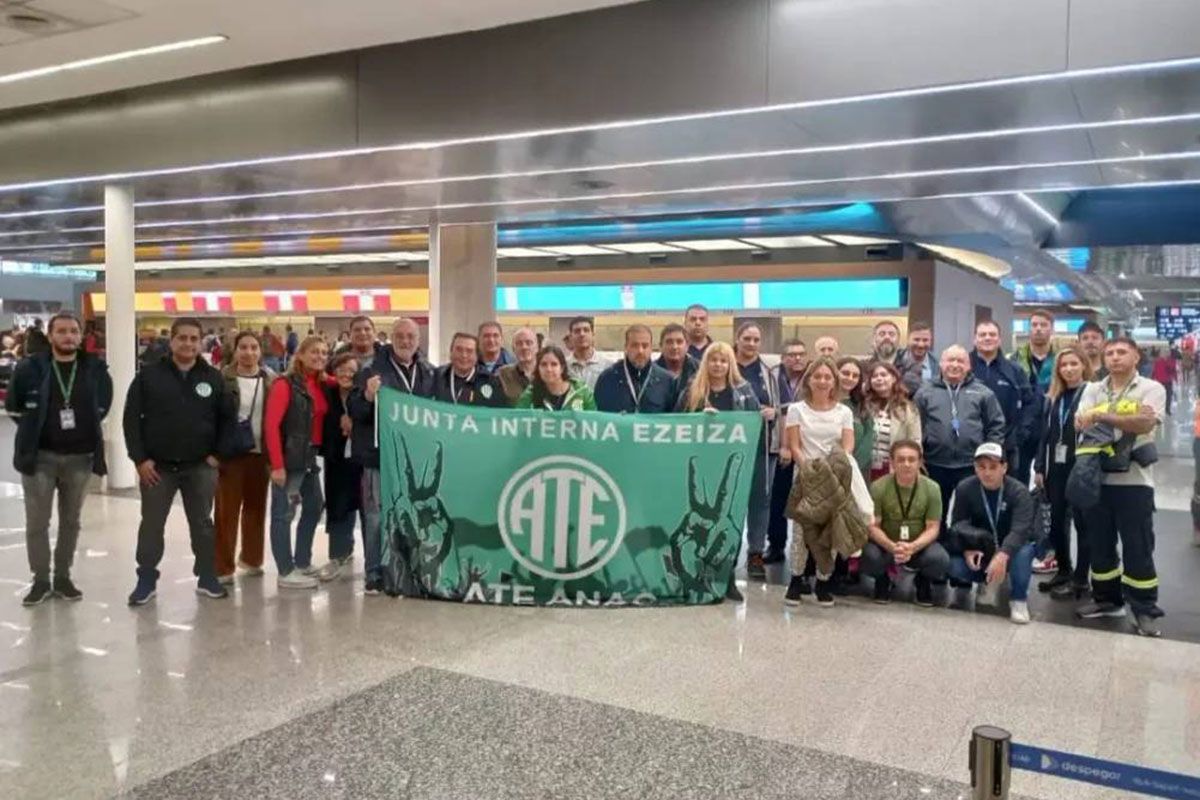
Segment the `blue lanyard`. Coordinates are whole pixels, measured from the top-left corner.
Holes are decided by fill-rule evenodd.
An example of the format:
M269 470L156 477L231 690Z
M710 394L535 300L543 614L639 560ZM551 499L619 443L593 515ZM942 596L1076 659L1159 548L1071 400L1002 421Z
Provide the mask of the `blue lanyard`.
M1000 491L996 513L993 515L992 509L988 500L986 491L981 483L980 488L986 515L991 529L995 538L999 541L998 524L1003 506L1003 487Z
M961 383L953 390L947 385L947 391L951 401L951 426L953 435L957 437L960 431L960 424L958 416L957 401L957 394L961 391L962 385Z

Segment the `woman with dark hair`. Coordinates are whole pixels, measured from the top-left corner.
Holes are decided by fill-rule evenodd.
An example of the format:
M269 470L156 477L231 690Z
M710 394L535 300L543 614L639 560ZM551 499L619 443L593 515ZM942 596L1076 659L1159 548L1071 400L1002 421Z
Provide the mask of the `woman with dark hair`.
M554 411L596 411L596 403L592 392L585 383L569 376L565 352L556 345L549 345L542 348L537 354L532 382L517 400L515 408Z
M874 433L873 420L865 401L863 370L862 366L856 358L847 356L839 359L836 363L842 403L851 409L854 420L854 446L852 457L865 478L869 475L872 455L874 447Z
M271 548L278 570L278 587L289 589L309 589L316 588L318 569L311 565L312 542L324 503L319 477L318 455L324 438L324 419L330 408L324 386L334 381L323 373L328 360L328 347L322 338L314 336L303 340L286 374L275 380L268 395L264 437L271 468L271 513L270 532ZM293 554L291 527L297 508L301 511Z
M360 508L360 488L363 466L351 458L351 442L352 422L347 409L347 404L360 364L354 353L347 351L335 356L329 368L336 383L324 387L329 410L325 415L321 451L324 461L324 481L326 521L325 528L328 535L328 561L316 575L319 581L325 582L337 579L349 569L353 560L355 519Z
M869 480L873 481L891 473L890 455L892 443L907 440L918 442L922 441L922 430L919 412L910 400L900 371L889 362L874 362L868 366L864 383L865 412L871 416L874 439L870 468Z
M1076 440L1075 417L1085 384L1093 378L1090 363L1084 352L1072 345L1058 351L1047 397L1047 416L1042 426L1043 433L1034 462L1035 484L1044 489L1051 506L1050 521L1050 538L1053 549L1054 577L1039 584L1039 589L1057 599L1079 599L1089 587L1090 552L1082 511L1070 508L1065 494L1067 481L1075 461ZM1073 570L1068 529L1068 512L1074 525L1077 551Z
M240 567L245 575L262 575L269 469L263 438L266 403L269 386L277 375L261 364L262 352L259 340L251 331L238 333L233 342L233 362L222 371L236 424L220 464L214 508L215 526L215 564L218 580L225 585L234 583L235 568ZM236 554L240 521L242 553Z

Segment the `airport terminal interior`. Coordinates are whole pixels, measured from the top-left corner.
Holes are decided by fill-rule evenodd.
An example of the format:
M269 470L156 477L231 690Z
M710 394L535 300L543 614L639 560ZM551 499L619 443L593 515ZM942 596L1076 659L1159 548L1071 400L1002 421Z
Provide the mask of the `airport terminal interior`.
M1186 0L341 0L0 0L0 418L0 799L9 800L140 798L810 798L814 800L1200 798L1200 4ZM867 549L910 542L883 518L893 498L907 521L900 480L897 412L869 405L881 361L898 408L911 408L930 479L957 469L985 508L977 576L958 521L980 502L961 490L921 518L952 566L932 577L914 561L871 576ZM862 537L844 554L795 520L823 467L844 499L822 535ZM644 330L664 368L670 334L693 346L695 374L671 375L633 355ZM230 496L267 502L222 557ZM654 429L643 402L661 373L669 411L710 411ZM782 463L825 434L808 416L847 412L822 453ZM268 384L245 374L247 340L258 364L288 373ZM1121 561L1102 565L1105 529L1119 530ZM742 367L747 383L722 389L721 364ZM998 361L980 354L980 330L999 334ZM1091 480L1098 501L1086 512L1071 490ZM80 514L73 559L59 523ZM309 566L294 528L316 525ZM168 511L155 578L154 523ZM1067 515L1059 540L1048 525L1052 506ZM1070 384L1071 358L1096 384ZM952 382L957 345L971 374ZM862 373L857 389L844 388L845 363ZM497 327L504 360L487 355ZM984 477L999 462L1000 496ZM1027 605L1016 585L1032 569Z

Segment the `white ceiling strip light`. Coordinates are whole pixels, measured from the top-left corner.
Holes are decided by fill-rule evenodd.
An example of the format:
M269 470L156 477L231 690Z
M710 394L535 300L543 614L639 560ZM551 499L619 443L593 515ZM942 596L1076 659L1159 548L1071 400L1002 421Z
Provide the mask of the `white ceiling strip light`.
M0 85L43 77L63 72L84 69L134 59L226 42L229 38L221 34L202 37L131 50L18 72L0 75Z
M874 93L835 98L697 113L607 122L594 124L530 130L364 148L352 148L286 156L274 156L171 168L113 173L1 185L0 192L82 183L124 181L147 177L183 174L205 171L334 158L386 152L432 150L465 145L490 143L556 135L581 133L728 117L737 117L781 111L821 108L966 91L1181 68L1200 64L1200 57L1072 70Z

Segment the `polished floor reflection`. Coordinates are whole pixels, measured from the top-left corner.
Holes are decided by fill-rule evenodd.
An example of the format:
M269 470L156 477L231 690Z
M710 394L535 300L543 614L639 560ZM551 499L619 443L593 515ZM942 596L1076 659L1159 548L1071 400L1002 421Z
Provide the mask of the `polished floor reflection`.
M1054 623L1035 607L1035 624L1019 628L997 614L873 604L853 596L827 610L808 604L788 611L778 584L745 585L746 604L680 609L579 610L482 607L363 596L359 577L310 593L279 596L272 578L239 578L231 599L213 602L195 597L182 513L172 516L160 595L151 606L131 611L123 601L132 584L137 500L103 495L89 497L75 573L85 600L24 609L18 603L28 581L19 486L0 481L0 796L6 800L135 797L759 797L868 798L965 796L967 740L974 724L1008 727L1021 742L1192 774L1200 773L1200 640L1182 626L1162 640ZM1159 551L1174 553L1163 566L1168 620L1200 613L1195 592L1200 563L1185 514L1192 463L1176 456L1163 461ZM1023 796L1056 800L1122 796L1051 778L1017 774L1014 788ZM1174 583L1185 581L1194 593L1167 594Z

